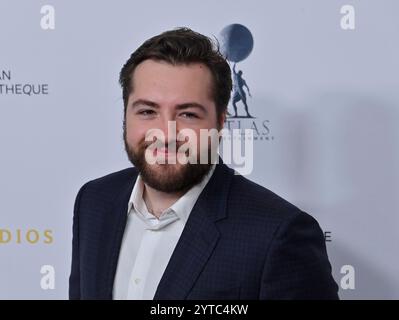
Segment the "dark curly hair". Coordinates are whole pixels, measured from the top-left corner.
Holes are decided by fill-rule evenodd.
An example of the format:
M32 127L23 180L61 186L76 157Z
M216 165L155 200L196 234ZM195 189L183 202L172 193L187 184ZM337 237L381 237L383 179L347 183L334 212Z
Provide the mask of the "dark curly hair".
M120 73L119 82L123 90L124 112L124 116L126 116L126 109L129 95L133 89L132 76L135 69L143 60L152 59L158 61L165 61L173 65L196 63L201 63L207 66L211 71L213 78L212 96L216 106L216 111L219 119L226 110L229 102L232 88L231 69L225 58L221 53L218 41L214 42L209 38L188 28L184 27L164 32L147 40L135 51L131 55L122 68Z

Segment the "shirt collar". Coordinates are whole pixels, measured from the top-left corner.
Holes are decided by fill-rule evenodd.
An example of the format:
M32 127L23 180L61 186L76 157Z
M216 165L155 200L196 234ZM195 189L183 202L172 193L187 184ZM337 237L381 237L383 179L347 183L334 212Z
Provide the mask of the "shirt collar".
M165 214L172 211L185 223L188 219L189 215L197 200L199 196L212 176L216 166L216 164L212 164L211 168L207 174L202 180L202 181L194 186L190 189L164 212L161 217ZM137 213L146 219L154 219L154 216L148 212L146 205L143 199L143 195L144 185L141 175L139 174L134 185L129 201L127 215L131 212L132 206Z

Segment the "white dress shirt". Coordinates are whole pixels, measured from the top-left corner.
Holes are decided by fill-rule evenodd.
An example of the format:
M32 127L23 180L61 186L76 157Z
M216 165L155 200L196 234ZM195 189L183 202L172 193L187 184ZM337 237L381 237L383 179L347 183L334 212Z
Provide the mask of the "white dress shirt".
M126 299L145 300L153 299L159 283L191 212L199 196L214 172L215 164L213 164L210 171L199 184L195 185L160 215L159 219L149 212L143 198L144 184L139 174L132 191L128 205L128 215L127 222L121 246L113 289L113 299L123 300Z

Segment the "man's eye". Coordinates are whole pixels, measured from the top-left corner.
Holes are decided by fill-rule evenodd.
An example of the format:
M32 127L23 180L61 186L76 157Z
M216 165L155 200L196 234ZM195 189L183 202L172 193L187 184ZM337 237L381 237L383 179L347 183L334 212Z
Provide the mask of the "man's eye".
M146 115L144 116L148 115L152 115L156 113L152 110L143 110L138 112L140 115Z
M186 112L181 114L184 118L198 118L198 116L194 113L189 112Z

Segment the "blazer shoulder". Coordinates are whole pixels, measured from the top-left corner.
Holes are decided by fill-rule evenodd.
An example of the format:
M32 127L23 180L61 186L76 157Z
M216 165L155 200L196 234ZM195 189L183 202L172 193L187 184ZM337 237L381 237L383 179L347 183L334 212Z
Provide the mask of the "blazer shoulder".
M267 188L258 184L239 174L235 174L231 186L229 197L229 201L231 208L240 208L237 211L245 212L248 216L271 220L278 222L293 218L293 216L307 214L301 210L301 209Z
M81 188L81 190L85 189L85 193L93 194L94 193L105 198L112 198L120 193L121 190L134 180L136 179L138 173L137 168L131 167L129 168L123 169L86 182Z

